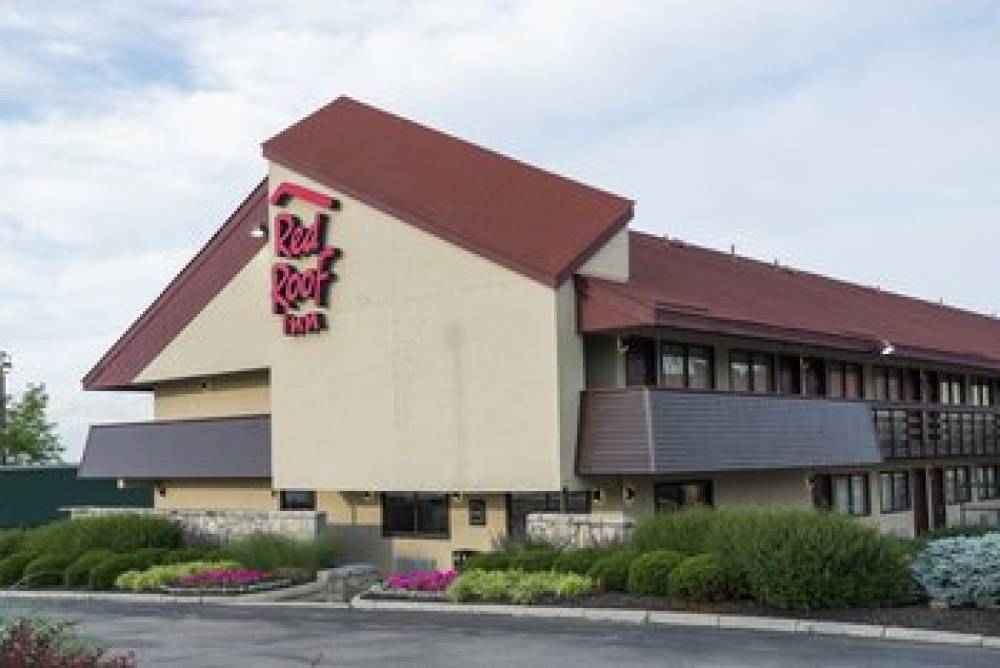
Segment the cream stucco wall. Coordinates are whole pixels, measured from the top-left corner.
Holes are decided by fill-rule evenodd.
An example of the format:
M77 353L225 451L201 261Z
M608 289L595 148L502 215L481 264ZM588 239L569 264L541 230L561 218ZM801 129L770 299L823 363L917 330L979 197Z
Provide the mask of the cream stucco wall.
M278 494L272 492L270 482L265 480L255 481L241 481L207 480L203 481L188 480L184 481L165 481L159 484L154 492L154 507L176 509L234 509L257 510L277 510L279 506ZM158 489L163 489L166 493L161 495Z
M195 391L188 396L171 381L260 369L270 370L269 408L272 415L272 453L275 488L303 489L502 492L511 491L553 491L579 485L573 475L579 392L584 386L582 342L576 331L575 297L571 280L555 290L274 164L269 175L272 188L287 180L337 196L343 207L332 214L328 242L342 249L327 313L329 331L291 339L281 333L281 319L270 313L268 298L272 251L269 243L140 375L137 381L162 386L157 416L193 415L221 410L225 399L211 406ZM614 237L590 271L619 272L628 269L623 234ZM254 396L229 396L236 411L262 406L265 398L259 387ZM289 208L308 222L313 214L308 206L294 200Z
M165 382L154 386L154 418L158 420L203 418L270 413L270 396L268 372L263 370L217 376Z
M576 272L581 275L590 276L621 282L627 281L629 277L629 232L626 226L619 231L585 262Z

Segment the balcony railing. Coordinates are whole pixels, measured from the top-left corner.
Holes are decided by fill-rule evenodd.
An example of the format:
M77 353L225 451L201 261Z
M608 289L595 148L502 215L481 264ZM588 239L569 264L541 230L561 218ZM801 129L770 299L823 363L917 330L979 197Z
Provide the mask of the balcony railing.
M1000 454L1000 410L996 407L982 407L875 403L873 407L877 439L884 458L930 458L995 455Z

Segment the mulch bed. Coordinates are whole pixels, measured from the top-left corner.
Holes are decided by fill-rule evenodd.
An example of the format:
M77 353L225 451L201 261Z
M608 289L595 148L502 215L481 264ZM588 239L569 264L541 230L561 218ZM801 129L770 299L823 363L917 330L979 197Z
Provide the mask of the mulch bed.
M548 597L540 600L534 605L552 607L576 607L690 612L804 619L927 629L994 636L1000 636L1000 610L984 610L968 608L955 608L939 609L921 605L890 608L867 608L797 611L778 610L764 607L750 601L696 604L656 597L610 592L599 594L559 599ZM398 596L366 594L364 598L403 600L414 600Z

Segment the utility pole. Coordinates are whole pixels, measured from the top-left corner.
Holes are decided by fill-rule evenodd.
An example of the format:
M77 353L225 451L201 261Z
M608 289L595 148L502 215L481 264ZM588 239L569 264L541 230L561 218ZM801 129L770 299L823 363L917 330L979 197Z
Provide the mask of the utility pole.
M0 437L6 433L7 415L6 377L12 368L12 364L10 356L7 352L0 350ZM0 466L8 464L8 458L5 444L0 444Z

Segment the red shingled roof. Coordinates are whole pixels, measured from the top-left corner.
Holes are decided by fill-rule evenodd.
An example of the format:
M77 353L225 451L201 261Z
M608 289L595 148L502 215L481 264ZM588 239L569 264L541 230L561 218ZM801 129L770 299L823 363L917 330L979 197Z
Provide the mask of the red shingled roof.
M598 248L632 218L632 201L539 169L342 96L264 143L265 157L475 253L550 286L558 286Z
M579 277L579 325L584 332L651 326L666 326L815 345L871 353L879 351L884 340L892 343L898 356L1000 370L1000 320L991 317L796 270L636 232L630 232L630 280L626 283Z

